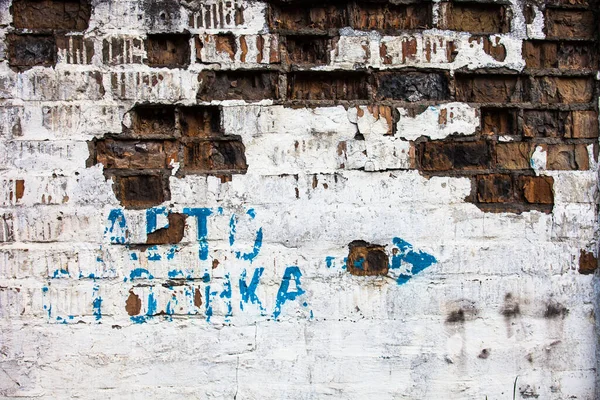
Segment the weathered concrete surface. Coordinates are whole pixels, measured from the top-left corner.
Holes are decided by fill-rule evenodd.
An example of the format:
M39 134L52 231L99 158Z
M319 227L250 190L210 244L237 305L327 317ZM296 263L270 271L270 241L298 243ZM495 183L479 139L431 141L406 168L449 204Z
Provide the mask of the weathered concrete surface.
M541 399L597 399L598 135L598 46L588 1L428 3L272 3L242 0L193 2L20 0L0 3L0 395L9 398L76 398L393 399L507 399Z

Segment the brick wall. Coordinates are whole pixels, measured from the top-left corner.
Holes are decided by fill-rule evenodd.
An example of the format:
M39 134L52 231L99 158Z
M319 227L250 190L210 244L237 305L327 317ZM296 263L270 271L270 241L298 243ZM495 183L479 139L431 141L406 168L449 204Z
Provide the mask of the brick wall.
M596 275L598 248L597 218L599 67L598 5L595 0L425 1L284 1L16 0L0 2L0 335L0 394L5 397L86 398L188 397L249 399L312 398L503 399L544 399L597 399Z

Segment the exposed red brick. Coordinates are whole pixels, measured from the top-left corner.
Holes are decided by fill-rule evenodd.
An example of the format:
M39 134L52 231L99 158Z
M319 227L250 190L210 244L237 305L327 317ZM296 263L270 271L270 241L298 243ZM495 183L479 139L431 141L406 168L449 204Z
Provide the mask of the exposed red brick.
M561 112L554 110L525 110L523 114L523 135L527 137L559 137L568 136L571 128L570 117L570 112Z
M162 228L148 234L146 244L156 245L159 244L174 244L179 243L183 239L185 228L186 215L177 213L168 213L168 220L169 224L168 227Z
M265 99L279 99L278 84L278 74L273 72L253 71L241 71L203 71L199 74L198 79L200 83L200 87L197 96L198 99L203 101L220 100L240 100L257 101Z
M8 46L8 54L9 66L17 68L21 70L37 66L51 67L55 65L57 60L57 48L55 39L53 35L35 35L29 34L25 35L15 34L10 34L7 36Z
M186 34L148 34L145 45L147 53L147 64L152 67L186 68L190 61L191 48L189 42L190 36Z
M330 45L331 41L329 38L321 36L287 36L285 40L285 47L288 59L288 63L299 64L309 64L320 65L327 64L329 60Z
M128 314L128 315L133 316L139 315L141 311L141 301L138 295L133 292L130 289L128 299L127 297L125 308Z
M15 196L17 201L21 199L22 198L24 194L25 184L24 180L16 180L15 183Z
M406 72L384 72L376 74L376 98L379 100L385 100L389 99L409 101L413 102L425 100L444 100L449 96L447 79L445 75L438 73Z
M13 16L13 26L18 29L43 30L54 29L58 30L81 31L87 29L89 20L91 13L91 5L89 1L85 0L13 0L11 9Z
M350 274L361 276L386 275L389 267L389 259L385 251L385 247L380 245L369 243L361 240L357 240L352 242L348 245L349 249L349 254L347 258L347 269Z
M368 99L367 77L365 74L353 72L338 72L334 73L326 72L300 72L288 74L288 98L294 100L353 100Z
M577 139L586 138L598 138L599 134L599 128L598 113L595 111L572 111L572 137Z
M589 169L589 158L586 145L582 144L577 145L571 144L558 144L554 145L548 145L547 162L547 168L550 170L585 170Z
M507 16L507 8L503 5L491 3L465 2L448 2L442 4L442 15L440 28L461 31L469 31L473 33L482 33L486 34L497 33L508 33L510 26Z
M175 122L175 107L171 105L145 105L141 106L136 106L132 111L132 133L138 136L166 136L171 137L175 136L176 131Z
M545 76L528 80L525 90L530 101L548 104L565 103L584 103L591 102L593 98L594 88L594 80L590 77L551 77Z
M456 75L456 92L455 96L457 101L472 102L478 102L505 103L518 102L522 100L522 87L518 76L502 75L475 76L469 75Z
M482 133L485 135L497 135L501 136L508 135L515 135L516 133L517 124L516 111L512 109L498 108L482 108L481 113Z
M560 9L548 8L545 12L545 18L547 38L560 38L593 39L595 34L596 18L592 11L573 9Z
M247 166L244 152L245 148L242 142L237 140L222 140L220 141L210 141L190 142L184 143L184 171L198 173L245 173Z
M189 107L183 107L179 108L179 120L182 135L186 137L199 137L206 138L223 136L221 126L220 111L218 107L212 106L191 106Z
M585 250L581 250L579 260L579 273L587 275L588 274L593 274L598 267L598 260L594 254Z
M483 203L506 203L514 201L514 190L511 176L509 175L493 174L495 175L485 175L477 176L476 180L477 184L477 201Z
M495 148L496 152L496 164L499 169L518 170L530 169L530 158L533 151L532 145L530 143L518 142L512 142L508 143L498 143Z
M522 189L525 201L531 204L554 204L553 183L553 178L546 176L523 176L519 178L519 184Z
M130 169L156 169L169 168L169 164L173 161L178 161L178 148L176 143L172 141L151 141L129 140L120 140L107 139L99 140L96 145L97 162L103 164L105 168Z
M442 141L422 143L420 149L420 164L423 170L427 171L436 172L454 170L476 170L489 168L491 165L491 154L488 141L466 142Z
M115 195L122 205L127 208L140 209L152 207L162 203L170 198L170 193L168 189L168 178L160 174L147 174L143 175L139 175L123 176L117 175L113 177L115 182L114 187Z

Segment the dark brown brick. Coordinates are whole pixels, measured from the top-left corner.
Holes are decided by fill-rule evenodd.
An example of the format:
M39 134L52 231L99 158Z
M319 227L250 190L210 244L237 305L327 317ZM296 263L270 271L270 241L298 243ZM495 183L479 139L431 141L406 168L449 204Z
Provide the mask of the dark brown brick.
M103 139L96 142L96 152L97 162L103 164L105 168L128 169L158 169L169 168L171 161L178 161L178 148L174 141L151 141Z
M131 113L132 123L132 133L138 136L151 136L155 135L172 137L176 136L175 117L175 107L171 105L141 105L134 108Z
M579 273L587 275L588 274L593 274L598 267L598 260L594 254L585 250L581 250L579 260Z
M189 42L190 36L186 34L149 34L146 39L147 65L154 67L162 67L177 68L188 67L190 60L191 48Z
M562 42L559 47L558 56L558 68L565 70L598 69L598 54L597 50L598 42L592 44L586 43L583 44L579 43Z
M379 100L386 100L391 99L415 102L425 100L443 100L448 98L448 83L445 75L437 73L407 72L383 72L376 75L377 87L376 98Z
M557 144L553 145L548 145L547 160L547 169L552 170L585 170L589 169L589 158L586 146L582 144L578 145L570 144Z
M518 170L530 169L530 158L533 151L532 145L530 143L518 142L512 142L508 143L499 143L495 146L496 156L496 164L499 169Z
M499 33L506 33L510 30L510 26L507 13L507 7L503 5L491 3L467 2L448 2L442 4L442 18L439 24L441 29L445 29L461 31L468 31L472 33L482 33L486 34Z
M91 13L91 6L89 1L83 0L79 1L75 0L13 0L11 9L13 16L13 26L18 29L43 30L54 29L59 30L82 31L88 28L88 24Z
M522 99L522 86L518 77L505 75L490 75L486 76L456 75L456 101L491 103L503 103L520 102Z
M179 121L181 128L182 135L186 137L200 137L204 138L219 137L223 136L221 126L221 113L219 108L215 106L191 106L189 107L181 107L179 110Z
M129 208L140 209L152 207L162 203L170 198L170 193L168 187L168 178L158 174L150 174L146 175L139 175L123 176L117 175L113 177L114 181L114 189L116 197L124 207Z
M436 142L426 142L421 145L421 166L423 170L428 171L438 171L436 172L455 170L476 170L489 168L491 165L491 152L487 141L466 142L438 141Z
M210 173L214 174L221 173L245 173L247 166L245 156L245 148L242 142L237 140L223 140L219 141L198 141L188 142L184 144L184 168L185 172L203 173Z
M185 222L187 217L185 214L175 213L168 213L168 227L162 228L148 234L146 244L154 245L161 244L175 244L180 243L183 238L186 224Z
M199 74L198 79L200 83L200 87L197 96L198 99L203 101L220 100L238 100L257 101L265 99L279 99L278 84L278 74L273 72L253 71L246 71L238 70L236 71L203 71Z
M523 113L523 135L527 137L559 137L568 136L570 131L570 114L567 112L560 112L553 110L525 110Z
M528 99L533 102L538 102L546 104L567 103L565 104L576 103L585 103L593 101L594 85L593 77L551 77L547 76L526 80L527 84L524 90Z
M522 190L525 201L530 204L554 204L553 187L553 178L546 176L520 176L519 181L520 189Z
M269 23L271 30L278 31L282 30L302 32L316 30L325 31L331 29L335 30L349 25L349 15L348 8L343 4L329 4L325 3L308 5L304 4L282 4L271 5Z
M9 66L24 69L36 66L50 67L56 65L57 55L57 48L54 36L50 35L43 35L27 34L21 35L13 34L9 34L7 38L8 42Z
M487 141L479 141L475 142L456 142L454 148L454 162L453 164L455 169L476 169L489 168L491 164L491 155L489 145Z
M548 8L545 12L546 33L548 38L585 39L593 39L596 31L596 18L593 12L584 10L574 9L560 9Z
M481 203L506 203L514 201L514 193L512 179L510 175L492 174L494 175L481 175L476 177L477 191L477 201Z
M288 98L292 100L353 100L368 99L367 77L364 73L348 72L299 72L288 75Z
M287 36L285 39L285 46L289 63L296 64L308 64L321 65L329 63L329 53L331 49L331 39L321 36Z
M508 135L515 135L517 126L516 110L512 109L498 108L481 108L482 133L485 135L497 135L501 136Z
M387 275L389 266L389 259L384 246L373 244L361 240L357 240L352 242L348 245L349 249L349 254L347 258L347 271L353 275L364 276Z
M522 50L527 68L558 68L558 48L559 44L556 42L532 41L524 41Z
M577 139L586 138L598 138L599 134L599 130L598 113L595 111L572 111L572 137Z
M423 2L419 4L398 4L367 2L359 2L350 4L350 25L353 29L362 30L375 30L386 33L395 34L399 30L422 29L426 29L431 27L431 6L429 2Z

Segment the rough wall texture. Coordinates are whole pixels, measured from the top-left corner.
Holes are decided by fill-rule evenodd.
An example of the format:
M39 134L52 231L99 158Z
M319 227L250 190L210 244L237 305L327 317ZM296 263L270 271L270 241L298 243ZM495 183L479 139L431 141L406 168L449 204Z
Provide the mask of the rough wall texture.
M433 399L509 399L550 399L597 399L595 284L598 248L597 223L599 56L597 4L592 0L422 1L342 1L164 0L0 0L0 396L28 398Z

